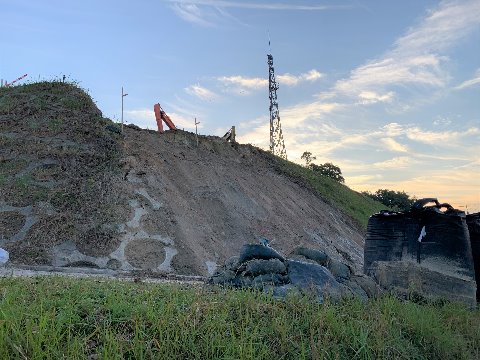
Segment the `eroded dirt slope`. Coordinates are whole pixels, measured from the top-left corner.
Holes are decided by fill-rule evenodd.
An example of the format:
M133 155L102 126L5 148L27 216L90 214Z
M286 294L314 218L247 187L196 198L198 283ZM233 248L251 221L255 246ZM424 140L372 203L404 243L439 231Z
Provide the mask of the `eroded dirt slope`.
M332 256L359 268L363 261L363 231L340 211L329 205L309 190L295 183L289 178L276 171L275 160L272 156L251 146L227 143L218 138L201 138L197 147L194 134L181 132L160 134L126 128L125 137L126 164L125 173L130 194L137 194L132 198L140 207L132 207L131 218L140 213L137 226L150 234L158 234L168 239L177 252L170 265L179 273L204 273L215 264L221 264L226 258L238 254L242 245L264 237L271 240L272 246L287 254L296 247L302 245L325 250Z
M227 143L216 137L200 137L198 147L194 134L179 131L162 134L126 126L122 136L111 121L104 119L88 95L73 85L58 83L40 83L0 91L0 246L10 251L12 263L21 264L50 264L56 266L85 266L124 270L137 270L195 275L206 275L230 256L237 255L243 244L257 241L261 236L269 239L274 247L285 254L301 245L324 250L332 257L344 261L360 272L363 261L363 231L355 222L309 190L280 173L274 157L251 146Z

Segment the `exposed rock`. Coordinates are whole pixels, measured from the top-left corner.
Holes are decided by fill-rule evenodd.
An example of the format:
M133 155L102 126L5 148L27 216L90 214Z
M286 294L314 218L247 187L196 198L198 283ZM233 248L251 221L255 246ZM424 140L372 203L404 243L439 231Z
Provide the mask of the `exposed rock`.
M473 308L476 304L476 284L474 280L461 279L457 277L430 270L412 262L378 262L375 267L374 273L374 277L381 286L388 289L392 289L401 294L407 294L410 292L416 292L429 299L445 298L454 301L462 302Z
M343 291L341 285L337 282L328 269L320 265L316 264L305 263L297 261L291 260L287 261L288 269L288 273L291 284L301 289L309 289L317 293L320 301L326 296L330 296L334 299L338 299L342 297Z

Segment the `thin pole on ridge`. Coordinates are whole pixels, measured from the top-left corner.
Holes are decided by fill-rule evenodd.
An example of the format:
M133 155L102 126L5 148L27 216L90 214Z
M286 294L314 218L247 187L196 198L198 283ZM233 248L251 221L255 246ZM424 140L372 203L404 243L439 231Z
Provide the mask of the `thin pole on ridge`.
M123 135L124 119L123 115L124 111L124 97L128 95L127 93L124 93L124 89L122 85L122 95L121 112L121 131Z

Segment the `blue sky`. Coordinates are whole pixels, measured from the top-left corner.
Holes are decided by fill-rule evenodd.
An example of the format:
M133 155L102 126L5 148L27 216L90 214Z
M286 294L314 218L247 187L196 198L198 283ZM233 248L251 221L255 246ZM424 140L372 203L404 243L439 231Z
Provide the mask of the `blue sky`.
M223 135L232 125L236 125L239 141L268 149L269 133L268 71L266 54L271 51L279 84L278 97L281 121L289 159L298 162L303 151L311 151L317 158L316 163L331 162L340 166L349 186L357 190L395 189L420 197L433 196L457 206L467 206L470 211L480 211L480 0L424 1L332 1L151 0L137 1L0 0L0 78L10 81L27 72L28 80L51 79L65 74L89 91L104 115L118 121L120 117L121 86L130 94L125 98L125 120L146 127L155 128L153 105L158 101L179 127L192 130L197 117L202 134ZM272 46L268 48L268 33Z

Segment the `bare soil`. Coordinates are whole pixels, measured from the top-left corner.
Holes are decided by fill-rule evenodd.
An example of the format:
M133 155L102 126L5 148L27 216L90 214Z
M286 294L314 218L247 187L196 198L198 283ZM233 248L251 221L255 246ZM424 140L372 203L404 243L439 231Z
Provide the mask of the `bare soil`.
M352 266L359 268L363 261L363 231L352 220L310 191L276 171L275 158L269 154L250 146L229 143L217 138L200 136L198 148L194 134L179 131L162 134L125 127L125 134L125 178L131 179L130 190L141 187L161 204L160 209L151 212L142 219L141 225L150 231L154 230L173 239L179 252L174 259L174 268L179 273L205 274L207 270L206 261L221 264L226 258L238 254L243 244L257 242L260 237L267 237L276 249L288 255L297 245L323 249L335 258L347 261L342 254L347 254Z

